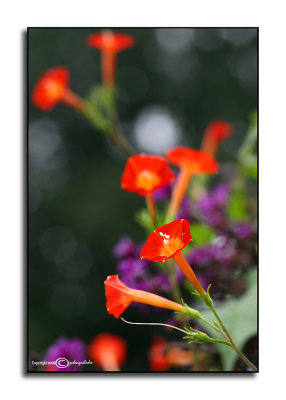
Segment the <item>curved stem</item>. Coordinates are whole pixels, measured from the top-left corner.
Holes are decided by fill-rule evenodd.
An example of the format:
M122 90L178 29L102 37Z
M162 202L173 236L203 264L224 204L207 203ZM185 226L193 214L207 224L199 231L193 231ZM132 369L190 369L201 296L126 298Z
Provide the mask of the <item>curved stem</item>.
M161 323L147 323L135 322L131 322L126 320L122 317L119 318L125 322L125 323L133 325L141 325L158 326L163 326L172 328L184 333L184 334L188 334L188 332L184 330L179 328L172 325Z

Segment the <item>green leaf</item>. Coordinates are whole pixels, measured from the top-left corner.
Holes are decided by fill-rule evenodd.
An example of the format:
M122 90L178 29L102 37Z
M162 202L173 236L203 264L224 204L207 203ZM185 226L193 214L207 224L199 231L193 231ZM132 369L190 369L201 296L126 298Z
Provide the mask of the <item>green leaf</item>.
M248 218L247 208L248 202L247 196L246 196L245 192L242 191L238 189L239 190L233 190L231 194L230 193L229 203L227 209L227 214L230 219L236 221L240 221Z
M111 120L116 117L115 106L115 95L114 91L103 86L100 85L93 88L86 99L86 106L84 112L85 116L89 119L91 123L101 130L106 134L110 133L112 126Z
M238 153L238 160L241 167L241 171L246 175L251 177L257 179L257 112L255 112L250 115L250 125L247 133Z
M215 237L215 233L213 229L202 223L192 223L191 226L191 232L193 240L192 241L194 245L198 245L201 246L206 244L210 242L213 237Z
M134 218L136 222L144 228L147 234L150 234L154 229L152 221L149 214L148 210L144 208L136 212Z
M243 347L247 341L249 339L255 335L257 331L257 270L253 268L249 273L247 277L248 288L245 294L238 299L230 299L220 306L215 308L218 314L228 330L236 346L242 351ZM222 360L223 367L225 371L231 371L233 368L237 359L237 355L233 349L222 344L216 344ZM213 330L201 321L197 320L213 338L214 337L221 340L222 336ZM211 310L199 311L203 317L212 322L215 318Z

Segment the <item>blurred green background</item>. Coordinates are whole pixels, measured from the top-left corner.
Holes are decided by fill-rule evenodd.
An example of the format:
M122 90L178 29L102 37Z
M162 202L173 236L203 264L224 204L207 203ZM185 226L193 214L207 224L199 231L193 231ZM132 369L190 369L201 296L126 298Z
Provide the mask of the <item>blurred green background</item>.
M111 253L112 248L123 234L127 234L139 242L146 238L143 229L134 222L134 212L144 206L144 199L120 189L120 180L125 160L83 117L61 103L51 111L44 114L29 102L28 107L29 139L29 233L28 268L29 352L43 352L58 336L79 337L89 344L93 336L102 331L109 331L120 335L128 341L128 359L125 367L144 371L147 365L147 353L151 336L156 330L127 326L106 313L103 280L115 271L116 263ZM257 109L257 28L167 29L114 29L135 36L136 46L119 54L117 60L118 109L124 133L138 151L164 154L165 150L179 144L199 148L205 126L214 119L222 119L234 124L234 135L221 145L218 161L233 161L248 129L250 113ZM92 87L101 82L100 52L87 46L85 42L86 36L101 29L57 28L29 28L28 33L28 83L29 95L41 73L54 66L66 66L71 72L71 89L84 98ZM130 309L129 320L136 319L136 311ZM154 320L154 315L150 312L143 320Z

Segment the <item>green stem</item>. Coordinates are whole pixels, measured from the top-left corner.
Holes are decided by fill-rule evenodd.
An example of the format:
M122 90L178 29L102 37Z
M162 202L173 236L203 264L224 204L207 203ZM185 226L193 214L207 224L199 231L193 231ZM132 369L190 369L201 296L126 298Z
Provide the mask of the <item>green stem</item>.
M215 343L219 343L232 347L232 346L229 342L217 339L212 339L211 342Z
M201 315L199 319L201 320L217 332L220 333L221 333L221 331L208 321L204 318L203 318Z
M257 371L257 367L240 351L233 341L228 331L218 315L213 306L209 306L215 316L221 327L224 332L229 340L231 346L234 350L239 356L252 370Z
M174 269L171 261L167 259L166 264L167 270L169 278L171 282L173 297L173 298L176 302L181 303L181 298L182 298L180 289L177 283L177 282L175 274L175 269ZM197 350L194 344L190 342L189 346L194 358L194 368L196 371L200 371L200 365L198 357ZM182 314L181 317L181 325L183 328L188 325L188 322L186 316Z

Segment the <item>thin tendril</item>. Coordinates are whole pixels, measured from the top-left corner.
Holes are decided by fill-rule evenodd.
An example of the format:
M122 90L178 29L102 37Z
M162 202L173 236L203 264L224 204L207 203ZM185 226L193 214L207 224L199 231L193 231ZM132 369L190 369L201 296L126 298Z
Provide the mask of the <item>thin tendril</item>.
M168 324L158 323L150 323L136 322L132 322L128 321L121 317L119 318L125 322L125 323L135 325L145 325L162 326L169 327L177 330L182 332L186 334L187 333L188 335L188 332L179 328Z

